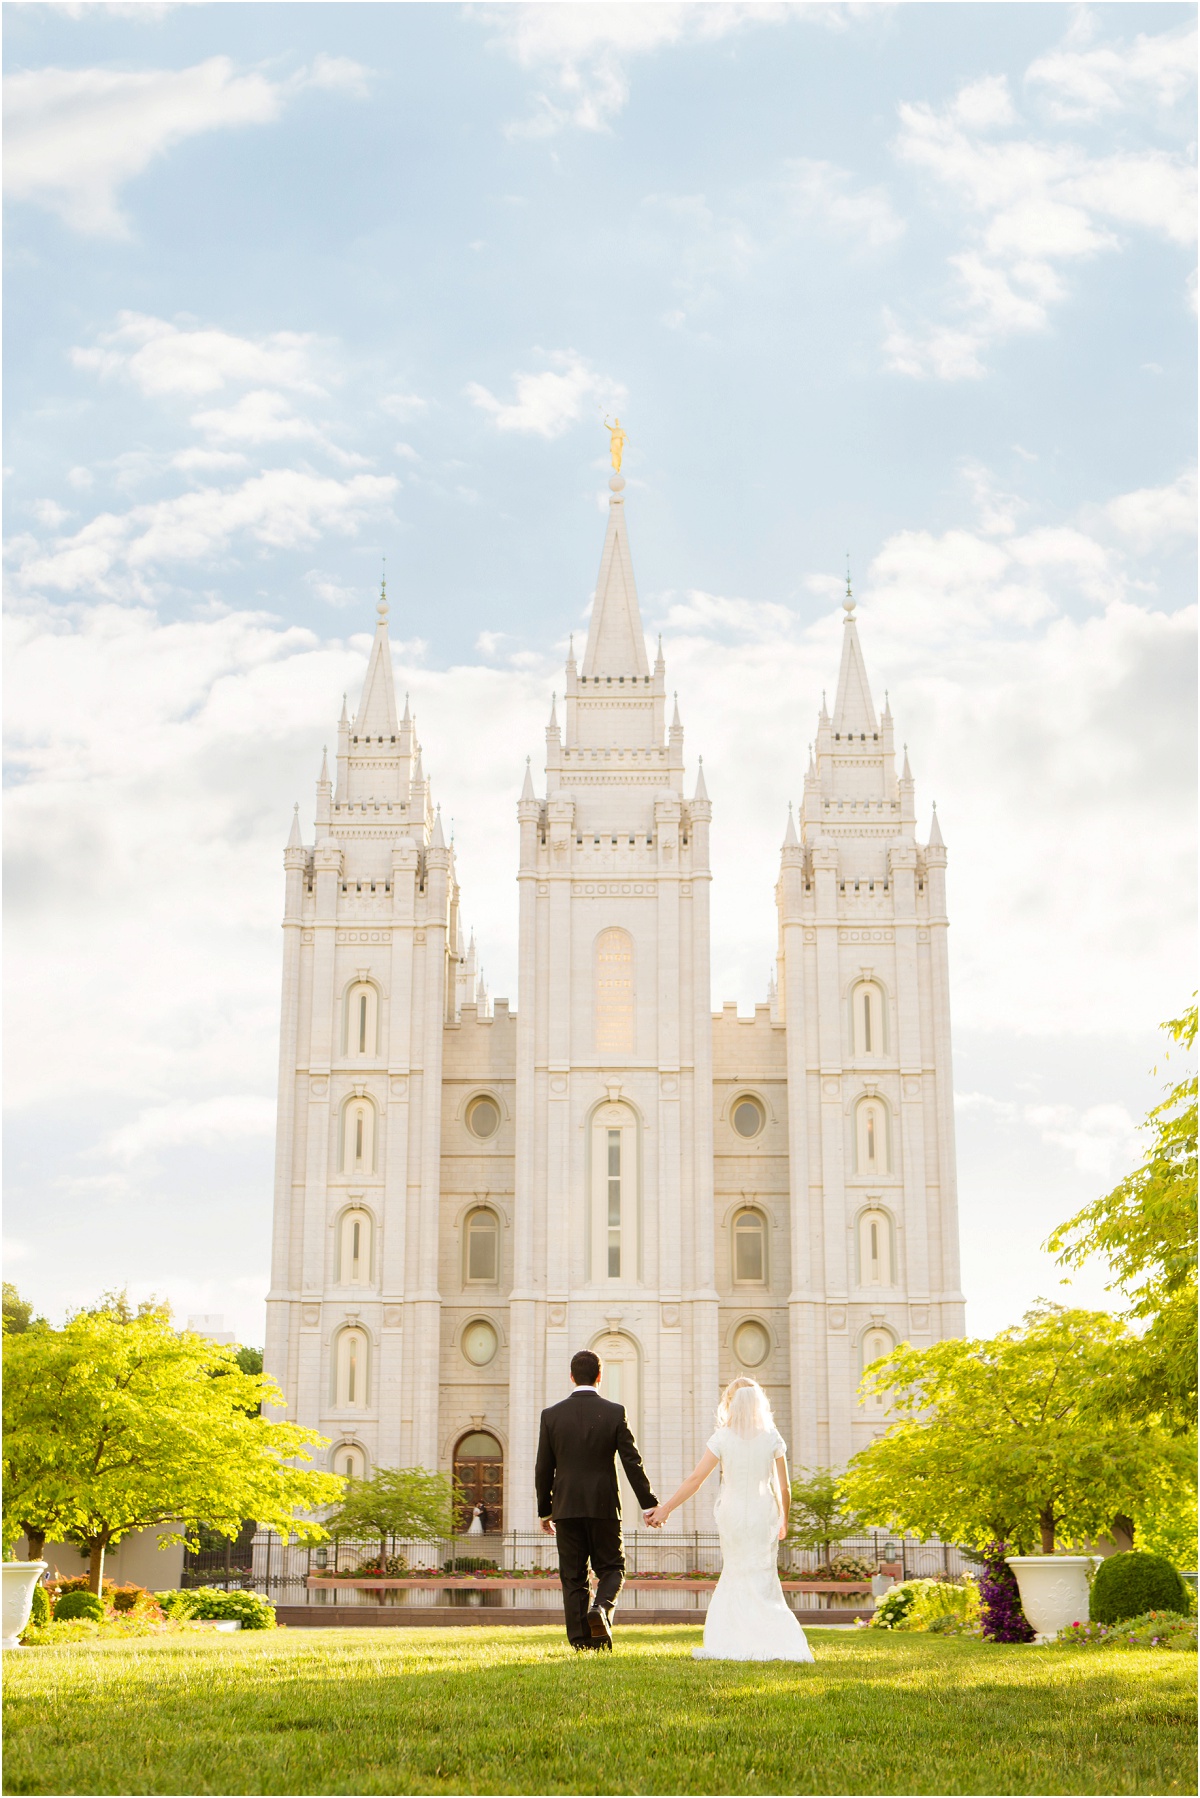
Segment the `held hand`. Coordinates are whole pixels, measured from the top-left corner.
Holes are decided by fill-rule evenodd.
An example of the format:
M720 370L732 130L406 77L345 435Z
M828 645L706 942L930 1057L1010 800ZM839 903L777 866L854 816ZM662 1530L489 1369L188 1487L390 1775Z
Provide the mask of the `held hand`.
M553 1520L549 1517L539 1519L539 1525L542 1531L548 1535L554 1536L555 1532L555 1526Z
M665 1505L660 1504L644 1513L644 1521L649 1528L661 1528L670 1514Z

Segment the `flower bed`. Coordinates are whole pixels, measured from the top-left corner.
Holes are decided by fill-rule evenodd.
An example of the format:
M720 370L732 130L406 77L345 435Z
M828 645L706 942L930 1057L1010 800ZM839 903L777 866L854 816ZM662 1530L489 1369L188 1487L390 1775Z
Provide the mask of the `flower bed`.
M1122 1648L1126 1649L1161 1648L1187 1652L1197 1651L1197 1618L1167 1611L1150 1611L1138 1617L1111 1624L1095 1622L1075 1622L1061 1630L1056 1639L1056 1645L1080 1648Z

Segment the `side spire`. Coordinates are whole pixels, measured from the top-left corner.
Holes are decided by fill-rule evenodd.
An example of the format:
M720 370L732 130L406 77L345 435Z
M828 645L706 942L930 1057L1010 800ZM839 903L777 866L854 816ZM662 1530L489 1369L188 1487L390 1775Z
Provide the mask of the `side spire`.
M289 850L303 847L303 843L299 817L299 803L296 802L289 836L286 846Z
M694 796L695 800L709 800L703 769L703 758L699 757L698 770L695 792Z
M941 833L937 812L936 803L934 801L932 813L932 821L928 841L929 847L944 847L944 840Z
M799 838L796 830L792 803L789 801L788 812L788 820L783 843L784 848L799 847Z
M377 623L361 699L354 721L356 734L360 736L382 736L387 740L398 731L394 681L387 627L388 607L385 582L377 606Z

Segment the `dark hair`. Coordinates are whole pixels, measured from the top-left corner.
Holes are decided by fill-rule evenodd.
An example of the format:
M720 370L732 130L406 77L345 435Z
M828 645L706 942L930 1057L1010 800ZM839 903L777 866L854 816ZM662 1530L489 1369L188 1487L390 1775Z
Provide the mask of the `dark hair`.
M570 1365L571 1376L577 1385L593 1386L598 1382L601 1371L600 1357L590 1350L582 1350L573 1355Z

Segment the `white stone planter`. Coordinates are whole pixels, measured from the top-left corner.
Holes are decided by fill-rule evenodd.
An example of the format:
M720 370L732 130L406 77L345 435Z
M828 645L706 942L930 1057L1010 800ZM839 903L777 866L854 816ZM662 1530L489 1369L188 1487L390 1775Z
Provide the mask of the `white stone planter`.
M1097 1557L1069 1555L1008 1556L1007 1562L1016 1577L1024 1613L1036 1633L1036 1641L1043 1643L1051 1641L1064 1626L1088 1620L1090 1600L1088 1573Z
M47 1569L48 1563L40 1560L31 1562L6 1562L2 1564L3 1578L3 1604L1 1648L5 1650L20 1647L20 1637L28 1623L31 1611L34 1589L40 1577Z

